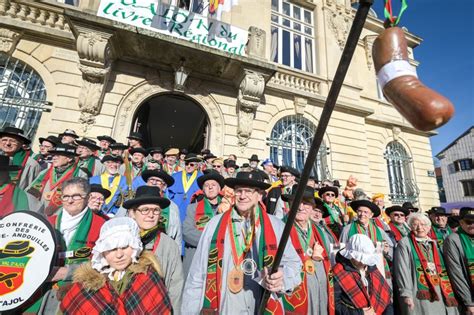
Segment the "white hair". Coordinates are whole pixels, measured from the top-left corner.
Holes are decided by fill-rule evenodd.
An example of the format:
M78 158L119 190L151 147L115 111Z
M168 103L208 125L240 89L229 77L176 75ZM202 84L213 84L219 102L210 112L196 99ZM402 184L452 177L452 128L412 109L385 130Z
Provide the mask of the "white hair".
M430 227L431 227L431 222L427 215L423 213L413 213L409 215L408 222L407 222L409 227L412 229L413 229L412 225L415 220L421 221L422 222L426 224Z

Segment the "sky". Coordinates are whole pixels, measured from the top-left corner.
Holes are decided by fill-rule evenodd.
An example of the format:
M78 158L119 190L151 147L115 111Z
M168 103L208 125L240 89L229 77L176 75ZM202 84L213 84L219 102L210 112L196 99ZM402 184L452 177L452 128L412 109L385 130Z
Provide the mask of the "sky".
M420 62L417 72L420 80L427 86L447 97L455 105L455 114L448 123L437 129L438 135L430 137L433 157L447 146L461 134L474 124L474 0L407 0L408 8L402 16L399 25L405 27L412 33L422 38L423 42L414 50L415 59ZM383 10L384 0L374 0L374 8L379 18L383 19ZM398 14L400 6L400 0L392 0L393 12Z

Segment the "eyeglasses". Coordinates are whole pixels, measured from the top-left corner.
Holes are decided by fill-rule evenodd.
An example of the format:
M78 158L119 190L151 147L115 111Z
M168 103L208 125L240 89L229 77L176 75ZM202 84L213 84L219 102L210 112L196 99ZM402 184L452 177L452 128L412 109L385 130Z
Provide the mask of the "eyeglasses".
M291 175L282 175L279 177L284 178L289 178L293 176L294 175L289 174Z
M148 215L151 210L154 215L159 215L161 212L161 208L158 207L154 208L150 208L144 207L146 208L138 208L134 210L137 211L141 213L143 215Z
M3 143L8 143L17 144L17 145L21 143L18 140L6 138L2 138L1 141Z
M335 194L333 193L327 193L323 194L323 196L335 197Z
M105 198L101 196L92 196L88 199L91 201L93 201L104 202L105 200Z
M473 225L474 224L474 220L470 220L465 219L461 220L467 225Z
M150 178L146 181L152 183L164 184L166 183L162 180L158 178Z
M186 166L190 166L194 167L198 165L199 164L195 163L189 162L191 163L185 163Z
M212 165L213 168L220 168L223 166L221 165Z
M399 213L393 213L392 215L395 217L405 217L405 214Z
M258 190L257 189L247 188L238 188L234 190L234 194L237 196L245 195L249 195L254 193Z
M85 195L78 194L74 194L72 195L62 195L61 198L62 201L67 201L69 200L78 201L83 199L87 196Z

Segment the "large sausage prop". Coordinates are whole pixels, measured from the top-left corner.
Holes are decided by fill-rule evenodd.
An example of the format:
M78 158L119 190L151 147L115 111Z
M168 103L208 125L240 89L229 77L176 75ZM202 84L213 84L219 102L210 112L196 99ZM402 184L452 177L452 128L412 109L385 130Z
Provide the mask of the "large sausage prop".
M454 106L448 99L431 89L425 86L422 82L418 80L415 68L409 64L408 57L407 42L402 29L398 27L391 27L384 30L376 39L373 46L373 58L378 80L383 89L383 93L385 97L416 129L424 131L429 131L437 128L448 122L454 112Z

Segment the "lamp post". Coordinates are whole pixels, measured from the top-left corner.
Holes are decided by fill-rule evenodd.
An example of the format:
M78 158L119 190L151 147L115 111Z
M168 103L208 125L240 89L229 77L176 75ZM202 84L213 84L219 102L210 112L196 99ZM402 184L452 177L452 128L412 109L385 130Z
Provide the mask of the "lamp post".
M175 71L174 78L175 76L174 86L174 90L177 91L184 91L184 86L190 72L189 70L185 69L184 64L184 60L181 60L181 63L179 67Z

